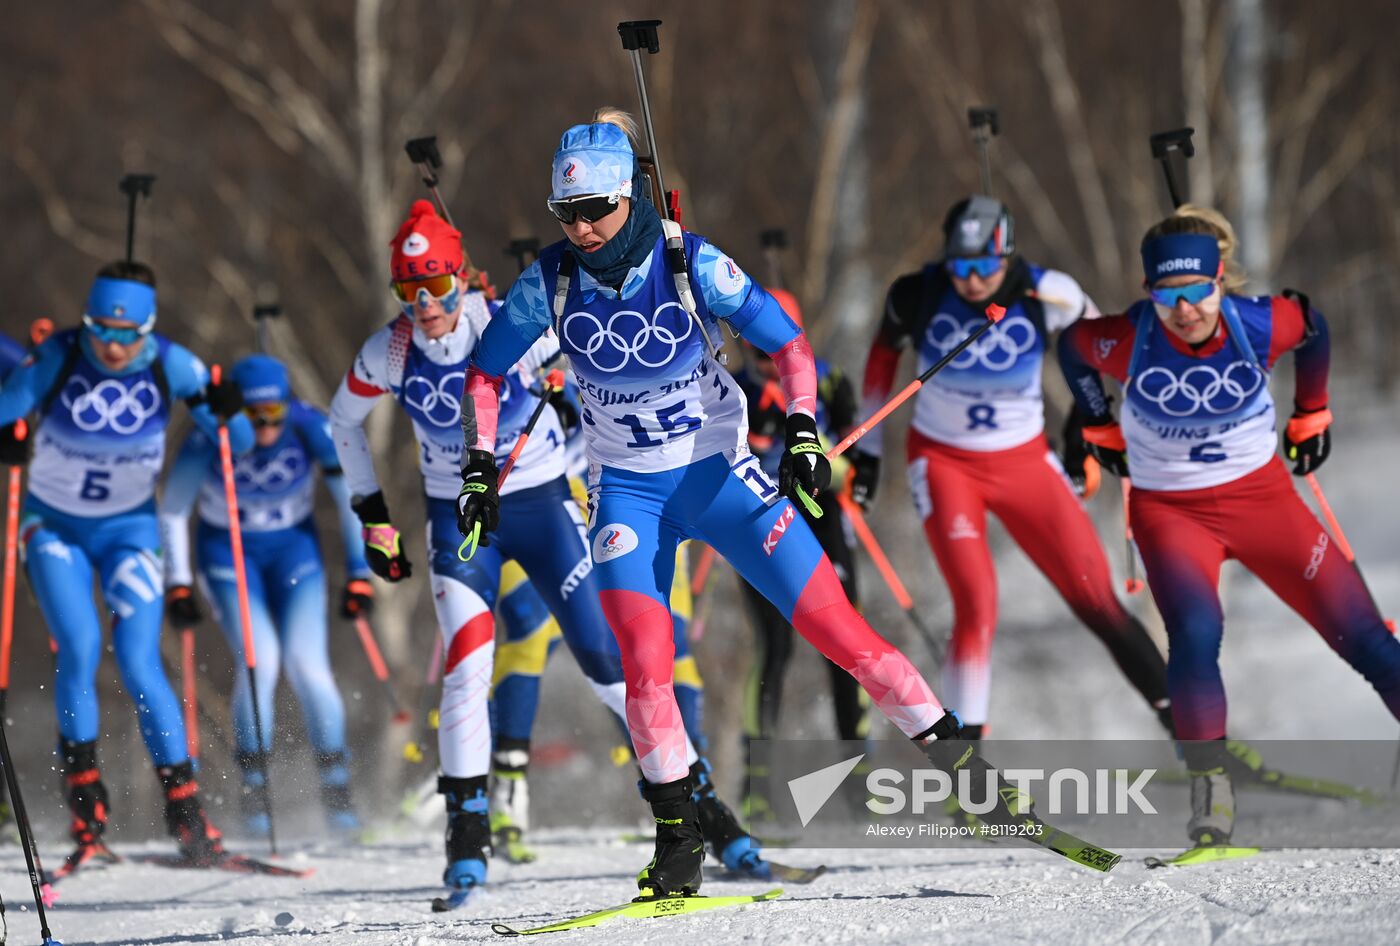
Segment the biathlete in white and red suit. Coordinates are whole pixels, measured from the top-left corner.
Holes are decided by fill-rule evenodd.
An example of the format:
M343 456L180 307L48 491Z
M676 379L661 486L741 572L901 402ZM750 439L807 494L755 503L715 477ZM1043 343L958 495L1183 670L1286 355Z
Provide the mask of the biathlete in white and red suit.
M1169 681L1176 734L1183 740L1223 740L1226 734L1226 697L1218 663L1224 624L1217 583L1222 562L1235 558L1319 631L1325 642L1373 685L1393 714L1400 718L1400 644L1387 629L1360 576L1297 494L1276 451L1275 408L1268 384L1270 371L1283 353L1294 351L1296 381L1294 408L1283 440L1295 475L1312 473L1330 452L1328 393L1329 346L1326 322L1298 293L1246 297L1232 292L1245 281L1233 262L1234 232L1222 215L1187 205L1149 230L1140 246L1149 296L1119 316L1075 323L1059 341L1060 362L1081 410L1088 449L1112 473L1132 476L1130 516L1155 601L1163 616L1169 639ZM1193 793L1213 792L1205 812L1232 810L1223 773L1211 784L1203 775L1220 769L1220 751L1188 745L1187 766L1203 776ZM1197 839L1217 844L1229 836L1229 819L1198 816L1190 829ZM1113 419L1100 374L1119 379L1126 394L1119 421Z
M945 258L897 279L888 291L883 315L867 359L863 384L864 416L868 416L889 400L902 350L913 345L920 373L944 356L986 320L982 310L990 303L1006 307L1006 316L918 391L907 443L908 478L914 502L954 603L954 627L943 675L943 692L975 739L987 721L990 696L990 652L997 619L996 571L986 536L987 512L995 514L1084 625L1104 642L1121 671L1170 729L1165 662L1140 622L1125 609L1114 593L1109 567L1097 533L1044 434L1042 365L1051 334L1100 313L1075 280L1065 273L1040 267L1015 254L1012 217L1000 201L977 195L956 203L945 216ZM853 497L865 507L873 500L880 473L881 440L878 435L863 438L854 449Z

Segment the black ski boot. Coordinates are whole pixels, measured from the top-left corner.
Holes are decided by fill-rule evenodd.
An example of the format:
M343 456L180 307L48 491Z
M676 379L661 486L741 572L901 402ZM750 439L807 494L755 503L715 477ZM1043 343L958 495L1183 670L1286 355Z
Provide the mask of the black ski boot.
M704 844L693 794L692 778L688 775L673 782L653 784L643 780L640 787L643 797L649 802L656 825L655 857L638 874L639 899L653 899L697 894L701 885L701 867L704 857Z
M913 739L932 763L950 776L962 811L989 825L1000 826L1022 825L1038 821L1033 810L1033 801L1029 795L1009 785L1003 778L977 751L977 739L969 740L967 731L953 712L948 711L929 730ZM971 809L981 809L989 805L990 809L975 814ZM981 726L973 731L980 738Z
M447 866L443 875L443 883L454 890L464 891L483 884L486 878L487 860L490 849L490 834L488 812L487 777L483 775L465 778L439 776L438 791L445 796L447 811L446 852Z
M100 775L96 760L96 741L78 743L60 739L59 749L64 765L67 802L71 813L70 834L76 846L60 870L62 876L77 870L94 858L111 861L117 859L108 849L102 839L109 817L108 794Z
M158 767L156 771L165 793L165 819L168 832L176 839L182 856L194 866L208 867L225 858L221 834L209 821L200 802L192 764L189 760L174 765Z
M244 831L251 836L264 839L270 835L271 826L268 814L268 792L266 780L267 753L239 752L236 757L242 780L239 796L239 807Z
M322 801L328 826L333 833L348 835L359 831L361 824L353 805L349 786L350 778L346 754L342 752L318 753L316 759L320 777Z

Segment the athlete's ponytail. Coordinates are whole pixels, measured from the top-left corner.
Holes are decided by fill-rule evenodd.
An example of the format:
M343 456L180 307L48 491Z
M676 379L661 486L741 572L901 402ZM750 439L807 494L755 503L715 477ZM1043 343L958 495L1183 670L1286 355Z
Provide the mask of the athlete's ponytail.
M1180 234L1199 234L1216 238L1224 268L1223 281L1225 293L1235 293L1248 282L1246 273L1235 257L1238 243L1234 229L1225 216L1215 209L1187 203L1177 208L1172 216L1158 223L1148 230L1142 241L1143 246L1161 236Z
M636 119L629 113L623 109L612 106L604 106L597 109L591 119L592 123L604 123L613 125L622 130L634 145L639 141L639 129Z

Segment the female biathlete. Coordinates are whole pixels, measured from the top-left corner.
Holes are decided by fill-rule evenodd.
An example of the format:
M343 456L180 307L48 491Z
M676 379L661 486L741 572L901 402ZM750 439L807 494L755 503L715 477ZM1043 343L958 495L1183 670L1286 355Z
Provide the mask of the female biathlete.
M374 601L356 519L323 412L292 396L285 366L267 355L252 355L238 362L232 371L254 428L255 448L237 460L234 469L254 642L261 737L255 731L249 681L244 671L244 645L228 526L228 514L217 444L198 429L187 438L166 481L161 503L168 613L175 626L190 626L203 619L191 587L188 517L198 501L197 547L201 588L214 609L237 666L232 695L236 762L242 774L241 808L245 831L264 836L271 830L266 811L266 755L273 749L275 696L279 670L284 669L301 706L320 777L323 803L330 829L351 832L360 826L350 799L343 702L333 676L328 650L327 586L314 519L315 467L319 466L327 488L335 500L344 543L346 578L340 609L346 618L368 612Z
M991 302L1007 308L1002 320L919 390L907 443L908 477L916 508L954 603L954 626L943 678L944 694L958 710L968 738L979 738L987 721L990 696L990 651L997 618L996 572L986 537L986 513L992 512L1070 606L1078 619L1106 645L1119 668L1170 730L1165 661L1140 622L1128 613L1115 595L1106 558L1093 525L1045 438L1041 370L1050 334L1084 318L1097 318L1098 310L1071 276L1032 264L1015 253L1012 215L998 200L975 195L955 203L944 219L945 257L893 282L864 368L863 395L867 415L889 399L902 349L913 343L921 372L949 352L983 320L981 309ZM863 507L873 501L880 474L880 436L865 437L854 449L852 495Z
M113 615L112 641L123 684L136 706L140 730L165 795L165 824L189 863L207 867L225 858L220 835L204 815L187 746L180 703L167 680L160 656L163 580L154 492L165 454L165 434L174 400L185 401L198 428L211 438L224 422L235 453L252 447L253 435L235 385L228 378L213 386L204 365L189 351L154 332L157 301L154 272L142 263L125 261L102 267L87 298L82 327L58 332L33 351L9 376L0 397L0 425L10 425L34 410L38 428L5 463L23 462L32 448L28 489L21 517L21 541L29 579L57 651L54 690L72 836L78 847L58 874L68 873L105 850L102 838L110 813L110 799L96 763L99 722L96 676L103 649L102 615ZM100 614L90 594L95 575L107 605Z
M781 610L795 628L860 682L875 703L904 733L932 749L935 737L956 735L958 724L903 655L875 633L848 602L829 561L787 497L821 494L830 477L813 416L817 385L813 356L804 336L775 301L716 247L661 220L647 195L622 115L608 111L608 119L568 129L554 157L549 205L568 238L548 247L515 284L472 355L462 416L465 451L457 521L469 547L492 533L503 515L517 528L508 504L498 496L496 457L502 406L512 366L554 326L579 383L590 464L590 544L604 612L622 650L628 725L657 828L655 857L637 878L644 897L698 890L703 850L683 727L672 687L672 619L667 604L678 541L690 536L710 544ZM745 400L715 358L720 318L775 360L787 402L786 447L776 487L748 451ZM985 764L972 752L954 752L941 742L933 752L943 766ZM998 811L1006 811L1007 796L994 793Z
M1224 617L1217 588L1221 564L1232 557L1256 574L1374 686L1392 713L1400 718L1400 643L1390 634L1356 571L1297 495L1276 452L1275 407L1268 386L1269 372L1284 352L1295 351L1296 383L1294 410L1282 436L1295 476L1314 472L1330 452L1328 393L1329 347L1326 322L1299 294L1248 297L1234 294L1245 278L1234 262L1235 235L1226 219L1213 210L1185 205L1145 235L1141 253L1149 296L1120 316L1075 323L1061 337L1058 355L1085 421L1083 437L1103 468L1120 476L1133 475L1130 515L1152 593L1165 621L1169 642L1169 682L1176 735L1186 743L1186 760L1193 773L1191 835L1198 845L1227 844L1233 825L1233 793L1225 749L1226 699L1218 661ZM1126 404L1115 422L1101 381L1101 372L1122 381Z
M437 215L429 201L416 201L392 242L391 283L403 313L365 342L334 397L330 411L333 439L361 522L367 560L374 573L393 583L412 573L378 485L363 424L380 395L393 394L413 422L427 502L432 591L446 656L438 733L441 769L439 788L448 805L446 886L461 894L484 882L490 841L488 786L492 738L488 709L495 631L494 613L504 561L519 562L563 630L565 640L601 701L621 719L625 711L622 662L598 603L601 590L588 551L583 518L565 477L564 438L554 410L544 411L507 482L503 503L518 524L466 561L459 557L454 502L460 484L462 411L458 403L471 351L492 319L495 304L467 286L460 233ZM492 444L504 460L540 399L532 390L534 372L557 357L559 345L551 334L522 349L505 370L500 417ZM690 765L700 760L687 740L680 749ZM730 814L727 823L747 840Z

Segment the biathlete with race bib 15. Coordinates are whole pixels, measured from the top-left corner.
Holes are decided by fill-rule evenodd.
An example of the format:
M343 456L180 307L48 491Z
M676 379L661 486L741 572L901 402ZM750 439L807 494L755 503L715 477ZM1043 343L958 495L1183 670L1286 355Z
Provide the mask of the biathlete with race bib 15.
M1191 840L1200 846L1227 845L1233 828L1232 758L1226 749L1226 696L1219 666L1224 618L1217 584L1224 560L1238 560L1315 628L1331 648L1372 684L1393 714L1400 718L1400 642L1392 636L1357 572L1298 496L1277 453L1276 412L1267 381L1280 356L1292 350L1296 371L1294 409L1282 435L1296 476L1315 471L1330 453L1328 393L1329 345L1326 321L1301 294L1243 296L1235 293L1246 280L1234 260L1235 231L1219 212L1186 204L1147 232L1140 247L1148 296L1119 316L1075 323L1059 340L1059 359L1085 421L1086 447L1106 470L1133 480L1129 511L1154 599L1163 616L1169 640L1168 675L1174 724L1192 774ZM1118 378L1126 394L1118 421L1113 418L1100 375Z
M513 286L471 357L462 412L465 447L457 523L469 546L504 524L518 529L496 487L501 395L514 364L554 327L579 383L590 468L589 537L603 610L621 648L626 685L626 719L657 829L654 858L637 876L643 899L692 894L700 888L703 847L682 721L673 691L672 618L667 604L678 541L694 537L711 545L780 610L796 630L860 682L876 705L941 768L972 771L970 803L988 802L985 818L1009 823L1033 817L1013 790L997 791L994 771L965 743L950 743L960 728L907 659L872 629L847 601L836 573L789 497L810 497L828 488L830 473L813 416L817 385L814 357L804 335L771 297L718 248L660 216L647 197L647 188L621 114L610 110L607 118L567 129L554 156L549 204L567 238L547 247ZM748 447L744 397L716 358L721 320L775 360L788 409L779 483L774 485Z
M1107 559L1093 524L1045 437L1042 364L1052 334L1079 321L1096 319L1099 310L1070 275L1030 263L1015 252L1012 215L997 199L978 194L954 203L944 218L945 258L895 280L887 294L881 320L866 360L862 411L867 415L889 399L902 350L913 345L920 372L947 354L985 320L981 310L989 303L1004 306L1007 315L918 391L907 443L908 480L914 503L954 604L954 626L942 678L944 694L957 708L968 738L979 738L988 719L991 688L991 646L997 623L997 587L995 567L986 535L988 512L995 514L1080 620L1108 649L1118 668L1170 731L1165 660L1141 623L1126 610L1114 592ZM853 451L852 497L864 507L873 500L880 475L880 436L863 438Z

